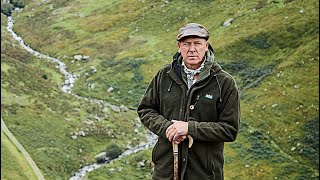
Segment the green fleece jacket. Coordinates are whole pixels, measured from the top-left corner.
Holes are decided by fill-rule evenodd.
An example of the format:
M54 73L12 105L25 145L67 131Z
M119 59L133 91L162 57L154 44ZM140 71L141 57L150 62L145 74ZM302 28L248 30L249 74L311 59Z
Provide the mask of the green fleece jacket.
M224 142L231 142L235 140L239 129L240 119L240 102L238 89L236 83L230 74L222 70L220 66L215 62L212 47L206 54L206 61L204 69L200 74L196 82L188 90L186 76L181 65L182 59L181 55L177 53L172 64L166 65L158 72L149 85L138 107L137 111L142 123L150 130L154 133L158 135L158 140L153 149L152 156L152 160L155 165L152 179L173 180L173 162L172 143L167 140L165 133L167 128L172 124L171 120L179 120L188 122L188 133L193 137L194 141L192 148L188 149L188 139L179 144L179 178L185 180L200 180L213 179L220 180L224 179L223 169L224 161Z

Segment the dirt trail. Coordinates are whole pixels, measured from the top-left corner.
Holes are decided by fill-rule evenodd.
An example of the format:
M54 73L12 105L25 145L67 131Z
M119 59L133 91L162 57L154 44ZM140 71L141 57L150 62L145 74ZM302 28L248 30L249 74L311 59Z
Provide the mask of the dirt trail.
M13 143L23 155L26 159L32 168L39 180L43 180L45 179L40 170L36 164L28 153L25 149L19 142L15 137L10 131L7 127L5 123L1 117L1 128L7 136Z

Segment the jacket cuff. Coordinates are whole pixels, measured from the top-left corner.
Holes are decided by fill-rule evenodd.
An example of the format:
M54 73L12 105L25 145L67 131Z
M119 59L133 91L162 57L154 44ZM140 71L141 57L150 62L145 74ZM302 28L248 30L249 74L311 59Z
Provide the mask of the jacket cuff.
M166 136L166 131L168 127L172 124L174 123L170 121L168 121L168 123L167 121L163 127L162 137L168 140Z
M188 134L192 136L192 137L196 137L197 133L196 124L198 122L194 121L188 121Z

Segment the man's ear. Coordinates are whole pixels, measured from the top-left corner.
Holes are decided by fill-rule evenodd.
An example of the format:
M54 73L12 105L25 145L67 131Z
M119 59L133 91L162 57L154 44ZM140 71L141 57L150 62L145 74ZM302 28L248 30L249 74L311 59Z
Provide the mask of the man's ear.
M178 49L178 53L181 53L180 48L181 44L180 46L180 42L177 43Z
M209 49L209 43L210 42L206 41L206 53Z

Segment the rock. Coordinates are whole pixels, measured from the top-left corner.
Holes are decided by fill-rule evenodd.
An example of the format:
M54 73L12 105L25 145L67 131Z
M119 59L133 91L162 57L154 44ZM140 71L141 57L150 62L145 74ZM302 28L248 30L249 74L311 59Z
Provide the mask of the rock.
M91 72L92 73L96 73L97 71L97 70L94 66L90 66Z
M79 131L79 135L84 137L86 135L84 131Z
M120 107L121 111L126 112L129 110L126 106L122 105Z
M111 92L115 89L113 87L109 87L107 91L107 92Z
M106 107L105 106L102 110L103 113L105 113L109 112L109 109Z
M84 55L82 58L82 60L89 60L90 58L90 56L88 56Z
M94 124L94 122L90 120L86 120L88 121L84 121L85 124L90 125Z
M75 55L74 58L75 59L79 61L82 60L83 56L81 55Z
M96 114L96 116L94 116L94 119L99 122L100 122L100 116L99 118Z
M94 83L89 83L88 86L89 88L94 89Z
M109 118L109 117L106 113L104 116L104 120L108 120Z
M42 3L46 4L51 2L51 0L42 0Z
M231 24L234 20L235 19L231 18L227 20L223 23L224 28L225 27L226 27L230 25L231 25Z
M113 106L115 105L111 106L111 110L115 112L120 112L120 108L117 106Z
M138 167L145 167L145 163L142 161L141 160L138 164Z

